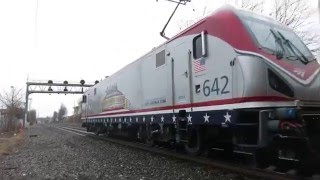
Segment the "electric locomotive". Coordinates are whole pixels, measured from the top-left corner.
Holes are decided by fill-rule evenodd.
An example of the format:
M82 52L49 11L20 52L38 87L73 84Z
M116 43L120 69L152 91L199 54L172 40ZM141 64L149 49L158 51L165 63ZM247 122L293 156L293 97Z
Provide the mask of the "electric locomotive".
M83 97L82 112L83 125L88 131L134 137L152 145L158 142L168 142L172 144L183 144L187 152L192 155L200 154L205 149L217 148L229 153L250 153L255 155L257 162L263 167L279 161L290 161L305 165L311 159L318 162L320 147L319 134L320 122L320 86L319 65L312 53L295 33L290 29L270 18L230 7L223 7L183 31L166 42L89 89Z

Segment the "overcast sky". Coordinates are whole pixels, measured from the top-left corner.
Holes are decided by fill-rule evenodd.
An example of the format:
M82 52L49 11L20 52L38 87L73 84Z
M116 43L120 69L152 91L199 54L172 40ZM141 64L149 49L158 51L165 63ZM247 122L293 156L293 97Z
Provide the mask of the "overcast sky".
M83 79L89 82L103 79L105 75L110 75L129 63L140 57L165 41L159 34L175 6L175 4L160 0L138 0L134 1L130 0L117 1L93 0L0 0L0 92L9 91L11 86L25 90L25 84L28 76L30 81L39 80L65 80L77 82ZM183 21L194 19L202 14L203 6L208 5L208 13L225 4L225 0L193 0L187 5L179 8L167 30L166 35L171 36L177 33ZM31 94L31 108L37 109L39 116L51 116L54 110L59 108L60 103L67 105L70 115L72 106L78 101L79 96L73 95L67 96L63 95ZM317 7L317 0L311 0L312 6Z

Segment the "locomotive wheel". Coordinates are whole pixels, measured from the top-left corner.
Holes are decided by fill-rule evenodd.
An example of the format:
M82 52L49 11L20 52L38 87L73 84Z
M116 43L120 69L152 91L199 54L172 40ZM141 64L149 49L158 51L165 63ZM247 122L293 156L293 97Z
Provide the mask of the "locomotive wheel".
M200 155L203 149L202 135L201 134L200 129L199 127L195 127L191 126L192 127L188 127L187 140L188 142L185 143L185 149L188 154L194 156Z

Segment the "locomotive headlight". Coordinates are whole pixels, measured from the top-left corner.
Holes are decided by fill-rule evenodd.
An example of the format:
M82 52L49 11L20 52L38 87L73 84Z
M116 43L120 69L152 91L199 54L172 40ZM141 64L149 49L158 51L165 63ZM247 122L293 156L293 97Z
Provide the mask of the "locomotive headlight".
M298 110L295 108L277 108L276 111L276 115L278 119L293 119L297 118L298 114Z

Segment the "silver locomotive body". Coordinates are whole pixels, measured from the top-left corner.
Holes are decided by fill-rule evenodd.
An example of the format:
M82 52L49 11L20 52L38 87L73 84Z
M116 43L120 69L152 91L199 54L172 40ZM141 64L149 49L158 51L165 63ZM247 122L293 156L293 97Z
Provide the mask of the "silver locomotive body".
M281 160L297 162L307 161L311 157L318 156L320 151L319 143L320 113L320 87L319 66L310 52L298 37L289 29L269 19L238 10L227 8L223 8L182 32L170 40L96 85L86 92L82 108L83 116L83 125L89 131L108 134L129 135L147 142L155 143L160 141L183 144L187 152L194 155L202 152L204 148L221 149L227 152L248 153L255 154L260 165L268 165Z

